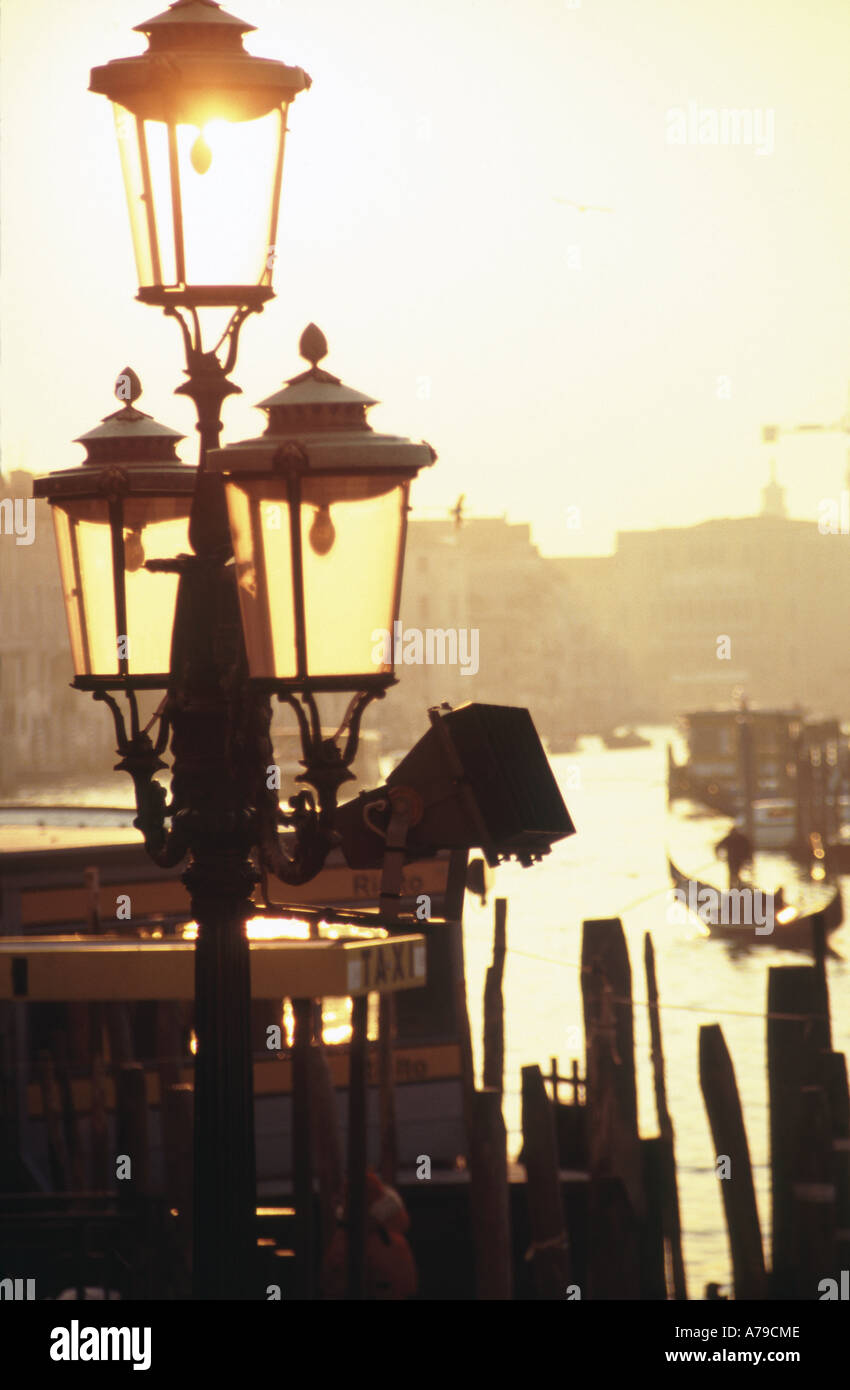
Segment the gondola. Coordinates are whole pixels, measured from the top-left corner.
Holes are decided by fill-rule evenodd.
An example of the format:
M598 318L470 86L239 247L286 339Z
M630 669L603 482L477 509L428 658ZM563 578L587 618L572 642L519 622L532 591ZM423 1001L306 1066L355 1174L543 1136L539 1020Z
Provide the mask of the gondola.
M773 909L774 928L772 933L763 932L757 933L753 924L740 922L741 901L737 894L717 889L715 885L711 885L684 875L668 856L668 867L674 886L689 896L689 901L698 901L702 893L711 893L718 909L711 914L696 912L711 937L747 944L767 943L782 949L800 949L811 950L813 942L813 922L817 915L822 915L826 934L834 931L843 923L843 910L840 892L834 887L831 898L816 912L804 912L792 904L777 906ZM761 901L770 907L774 894L762 893ZM755 885L742 883L741 887L755 889ZM719 921L711 921L713 916L719 917Z

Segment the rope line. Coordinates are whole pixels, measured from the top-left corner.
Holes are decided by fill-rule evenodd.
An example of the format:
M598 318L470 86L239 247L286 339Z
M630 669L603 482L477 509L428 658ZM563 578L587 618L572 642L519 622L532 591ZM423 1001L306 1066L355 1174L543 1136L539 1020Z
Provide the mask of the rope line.
M823 1018L823 1013L771 1012L764 1010L753 1011L719 1008L712 1004L701 1006L659 1002L651 1005L648 999L619 996L610 996L610 1002L621 1004L630 1004L635 1007L647 1006L664 1010L671 1010L701 1014L722 1014L731 1016L790 1021L804 1021ZM512 954L543 963L578 970L580 974L589 974L593 972L579 963L535 954L508 947L508 954Z

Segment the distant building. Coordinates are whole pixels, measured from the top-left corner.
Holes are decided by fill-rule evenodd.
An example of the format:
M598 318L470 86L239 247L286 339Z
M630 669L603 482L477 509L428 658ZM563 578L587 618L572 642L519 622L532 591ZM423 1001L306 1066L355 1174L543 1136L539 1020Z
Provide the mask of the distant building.
M542 557L532 542L530 526L496 518L464 518L460 520L413 520L409 526L401 606L402 629L477 631L477 672L463 675L461 663L397 664L398 683L372 718L385 732L385 746L403 748L427 727L426 708L447 701L453 705L475 700L528 707L540 733L556 742L591 729L606 728L634 711L636 697L624 673L629 663L618 642L599 632L554 561Z
M619 533L614 555L543 558L532 542L530 527L500 518L413 519L409 526L401 605L402 659L395 662L399 684L366 712L365 728L380 731L383 751L404 750L426 730L428 706L474 700L525 706L554 749L582 733L601 733L623 723L666 721L683 711L729 702L737 686L759 705L803 707L845 717L850 713L850 656L846 638L850 585L850 534L822 535L817 524L785 517L782 490L773 478L764 491L762 516L702 522L695 526ZM31 476L19 470L0 482L0 720L3 746L0 794L7 797L23 786L75 776L107 778L114 763L112 726L103 707L70 687L72 672L53 532L47 503L36 502L32 544L17 544L3 501L31 498ZM414 661L416 642L405 643L411 629L432 637L429 660Z
M105 710L89 697L69 688L73 675L52 521L46 501L31 502L32 478L28 472L12 471L7 479L0 476L0 738L0 795L11 797L23 786L55 781L78 772L107 771L114 762ZM17 537L7 520L15 515L14 501L19 501L18 517L25 515L28 500L34 522L31 544L26 536Z
M742 687L752 702L786 707L795 704L846 717L850 709L850 658L846 639L850 593L850 536L821 534L816 523L789 519L781 514L781 501L767 485L764 513L756 517L708 521L689 527L618 533L616 554L603 560L556 560L587 612L595 614L596 629L623 643L633 664L638 688L657 719L668 719L682 710L729 702L735 687Z

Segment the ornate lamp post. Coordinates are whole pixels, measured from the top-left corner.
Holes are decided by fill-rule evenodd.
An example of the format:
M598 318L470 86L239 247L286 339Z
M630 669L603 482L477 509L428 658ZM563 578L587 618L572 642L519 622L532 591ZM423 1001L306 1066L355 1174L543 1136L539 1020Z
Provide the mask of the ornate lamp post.
M230 522L221 472L209 467L221 431L220 404L238 388L229 382L242 321L270 298L287 104L310 83L301 69L246 54L241 37L251 28L208 0L177 0L167 12L137 27L149 40L148 52L94 69L91 88L113 99L143 302L161 306L182 325L188 381L178 389L196 402L201 448L197 470L174 459L175 434L135 409L136 378L129 372L131 402L82 439L89 453L84 467L42 478L35 489L54 506L76 676L74 684L110 704L123 768L132 774L146 850L163 867L190 860L183 876L196 922L194 1285L197 1298L259 1297L252 1284L255 1178L248 940L244 931L258 874L252 854L291 884L316 876L336 838L332 820L336 793L355 754L361 710L395 678L365 661L372 626L390 626L397 615L409 480L435 456L428 446L372 434L364 419L369 400L318 368L325 342L312 327L301 341L313 368L265 403L270 427L261 439L215 453L216 469L229 468ZM271 689L297 709L306 772L320 799L302 790L284 815L267 784ZM335 740L322 739L314 691L351 691L352 704ZM234 310L215 351L202 347L199 310L224 306ZM135 691L147 687L168 692L147 727L140 728ZM169 736L173 763L170 803L155 779ZM294 854L286 855L276 833L281 820L295 828ZM115 694L123 693L131 710L129 734ZM271 506L281 508L282 528L266 527Z

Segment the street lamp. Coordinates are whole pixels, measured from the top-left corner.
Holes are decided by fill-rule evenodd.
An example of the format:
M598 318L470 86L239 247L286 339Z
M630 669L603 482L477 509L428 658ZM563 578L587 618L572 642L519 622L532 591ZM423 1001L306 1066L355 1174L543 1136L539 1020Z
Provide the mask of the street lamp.
M162 306L261 305L270 298L288 105L311 81L300 68L245 53L242 36L255 28L224 11L212 0L177 0L167 11L134 27L148 38L148 50L141 55L112 61L91 71L91 90L112 99L139 280L139 300Z
M179 389L196 403L202 455L219 440L222 400L240 389L226 379L235 365L240 328L245 318L273 297L272 283L288 108L298 93L312 84L303 69L246 53L242 37L254 28L223 10L214 0L177 0L165 12L135 27L149 39L147 52L111 62L93 69L89 89L112 99L139 282L138 300L161 307L181 323L188 381ZM228 544L221 502L192 520L195 549ZM199 311L215 306L233 309L215 350L204 350ZM201 486L198 496L216 496L212 485Z
M221 430L221 404L239 388L230 382L242 322L270 297L287 104L311 82L301 69L245 54L241 36L251 28L208 0L181 0L138 29L148 37L148 52L94 69L90 88L113 99L142 299L179 320L185 346L187 382L178 390L195 401L201 445L197 470L174 459L175 434L129 405L82 439L89 456L83 467L39 480L37 491L53 503L78 689L91 690L113 713L122 768L133 776L140 827L148 854L163 868L190 860L183 876L198 930L195 952L195 1081L194 1292L198 1298L256 1298L252 1281L256 1195L250 1014L250 958L245 923L256 912L251 897L260 876L252 856L292 884L315 877L338 838L333 823L336 794L355 755L362 710L393 681L392 669L367 666L365 624L389 626L397 610L409 480L435 457L429 447L373 434L364 421L369 400L317 368L326 347L314 328L301 341L312 370L266 403L270 427L261 441L233 448L230 529L222 473L208 467ZM300 791L285 814L269 784L271 689L290 702L298 715L307 781L319 792ZM313 694L319 690L349 690L353 699L335 739L324 739ZM199 311L222 306L233 311L215 349L203 348ZM144 729L137 714L136 690L166 685L166 696ZM170 735L171 799L155 779ZM286 854L276 831L282 822L295 829L293 854ZM282 532L260 526L274 505L283 510ZM116 695L123 693L130 709L129 734Z
M127 403L75 441L86 446L84 467L75 467L35 481L35 494L51 500L77 688L92 690L166 688L169 678L170 640L177 595L177 576L151 567L150 562L168 557L188 548L188 524L197 471L178 461L174 445L183 437L135 407L142 385L129 367L117 378L116 395Z
M280 693L296 690L380 690L395 681L391 662L374 662L374 630L389 631L398 615L410 480L436 457L429 445L372 432L365 415L376 400L350 388L317 364L329 351L323 333L311 323L302 335L299 349L311 368L288 381L283 389L259 403L269 418L265 434L212 452L208 466L224 471L241 611L251 678Z
M313 785L320 804L312 835L331 836L337 791L350 774L363 710L395 681L392 662L374 662L375 630L392 631L399 612L410 481L437 457L429 445L373 432L365 416L374 399L352 389L317 364L328 353L325 337L313 323L302 334L299 347L311 367L259 404L269 419L264 435L209 452L208 467L224 475L250 684L254 690L273 692L292 707L298 719L305 771L297 779ZM261 841L263 865L285 881L294 882L298 867L287 863L273 832L276 799L266 799ZM336 738L324 739L314 694L339 690L353 695ZM311 810L303 795L295 803L303 840ZM344 749L338 740L344 731L348 735Z

